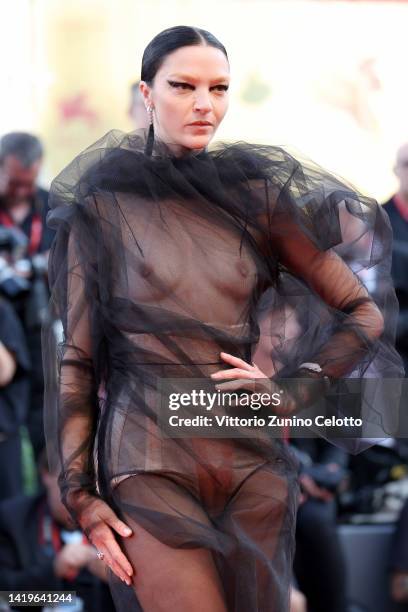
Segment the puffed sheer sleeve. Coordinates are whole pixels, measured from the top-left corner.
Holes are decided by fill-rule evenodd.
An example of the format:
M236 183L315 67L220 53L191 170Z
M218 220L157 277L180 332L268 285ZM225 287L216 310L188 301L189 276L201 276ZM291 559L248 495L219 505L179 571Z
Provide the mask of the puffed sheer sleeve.
M329 306L336 319L330 339L318 349L310 353L308 361L317 363L321 366L323 374L334 380L350 373L356 365L360 364L371 350L375 349L376 340L381 336L384 328L384 318L379 308L360 279L332 248L326 251L320 250L296 223L291 222L289 217L282 215L283 219L275 220L283 232L275 237L274 246L281 262L289 272L307 284L323 302Z
M50 467L59 474L59 483L63 501L75 521L79 522L80 506L79 501L83 493L97 494L95 467L93 459L99 408L98 389L101 380L100 367L100 354L103 338L96 306L98 287L95 244L86 226L96 222L90 205L88 210L79 207L74 203L66 210L55 208L51 216L51 223L58 226L58 231L50 253L49 268L49 280L52 293L50 302L51 316L50 324L43 334L46 381L45 429ZM59 323L62 337L56 337Z
M334 443L358 453L375 439L395 434L398 424L399 398L395 381L404 375L401 360L395 349L395 333L398 308L390 274L392 233L388 217L375 200L360 193L351 185L308 160L298 160L282 149L277 148L266 151L267 160L274 160L267 168L264 181L254 181L260 221L265 228L270 250L267 256L278 263L277 282L261 297L260 316L264 347L268 346L275 379L328 378L326 384L288 384L297 394L296 411L307 408L309 395L312 402L327 390L330 381L329 400L324 407L332 416L353 414L364 419L359 433L350 429L349 438ZM319 375L300 370L303 363L318 364L321 368ZM333 440L335 435L327 429L322 434Z

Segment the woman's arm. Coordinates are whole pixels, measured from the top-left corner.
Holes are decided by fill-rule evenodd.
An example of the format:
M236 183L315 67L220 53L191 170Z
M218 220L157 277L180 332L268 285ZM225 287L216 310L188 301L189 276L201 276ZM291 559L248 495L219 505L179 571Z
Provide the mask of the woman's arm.
M57 304L57 310L63 321L64 337L59 363L58 396L58 416L56 429L59 471L59 483L64 503L75 521L98 550L104 553L106 561L118 577L130 584L129 578L133 570L114 537L113 530L125 537L133 533L117 516L113 511L97 494L93 452L99 408L97 394L97 356L101 341L101 334L96 308L97 274L93 249L86 240L86 236L75 224L70 228L68 241L61 239L61 243L54 248L66 249L61 270L55 270L55 264L62 262L56 254L55 261L51 255L53 297ZM48 438L51 455L56 442Z
M16 360L14 356L4 345L0 339L0 387L4 387L8 385L12 380L15 374L17 368L17 364Z
M75 231L71 230L68 243L67 266L67 286L63 352L60 359L59 394L59 425L58 429L61 466L59 481L64 502L74 517L78 509L73 504L78 492L85 491L96 494L96 478L93 465L92 454L98 410L92 354L91 319L91 308L86 294L85 279L87 262L82 262L75 236Z
M282 370L272 376L272 389L267 381L268 377L255 363L249 364L232 355L221 353L221 358L234 368L227 370L221 370L211 375L211 379L218 381L217 389L225 391L235 391L245 389L269 392L277 392L286 385L288 392L282 405L274 409L276 414L289 415L307 407L326 391L326 386L323 382L324 377L334 380L346 375L363 359L383 330L383 316L363 285L349 267L331 250L321 251L312 242L296 225L287 220L284 228L281 222L273 247L281 262L290 272L307 283L310 288L328 305L333 308L340 317L338 328L317 352L309 355L307 361L319 364L322 371L318 374L297 368L294 364L282 374ZM312 384L301 382L305 377L317 380ZM290 384L282 381L286 378L293 378ZM250 380L256 381L257 387L251 387ZM301 337L296 342L305 342Z
M336 310L340 316L338 329L316 354L311 354L308 361L318 363L327 377L339 378L350 372L361 360L377 338L382 334L384 322L381 312L359 279L333 250L323 251L319 250L297 225L288 219L280 224L278 233L274 236L274 247L282 264L293 274L307 283L310 288L328 305Z

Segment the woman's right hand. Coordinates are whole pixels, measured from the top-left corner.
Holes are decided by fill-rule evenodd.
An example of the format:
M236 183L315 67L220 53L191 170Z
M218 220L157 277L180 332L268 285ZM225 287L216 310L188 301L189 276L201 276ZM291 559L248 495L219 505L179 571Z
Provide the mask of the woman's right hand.
M104 553L104 560L118 577L127 584L131 584L130 578L134 573L133 568L124 554L114 536L114 531L123 537L130 537L133 533L131 529L122 521L117 516L107 503L100 498L85 492L75 495L74 503L71 497L69 506L73 507L78 522L81 528L97 551Z

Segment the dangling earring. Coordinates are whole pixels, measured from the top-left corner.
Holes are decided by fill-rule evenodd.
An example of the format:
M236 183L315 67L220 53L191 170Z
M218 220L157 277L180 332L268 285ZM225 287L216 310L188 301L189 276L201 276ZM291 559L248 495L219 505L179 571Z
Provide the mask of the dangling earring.
M145 153L148 157L152 155L154 141L154 137L153 114L153 108L150 104L148 107L147 105L147 111L149 115L149 127L148 134L145 146Z

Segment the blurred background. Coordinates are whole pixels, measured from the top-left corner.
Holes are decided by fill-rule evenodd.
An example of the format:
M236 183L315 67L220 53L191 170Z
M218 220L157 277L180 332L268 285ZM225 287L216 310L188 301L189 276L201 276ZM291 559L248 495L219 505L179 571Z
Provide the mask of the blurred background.
M0 100L0 133L16 129L33 131L42 138L47 151L43 174L46 184L77 153L111 128L131 129L132 125L127 116L130 84L138 79L143 49L156 33L169 26L180 24L195 24L211 31L224 43L230 56L232 75L230 111L218 133L219 139L241 139L293 146L348 179L369 194L383 201L391 194L396 185L392 169L396 149L400 144L407 126L408 84L405 77L406 31L408 20L408 2L254 0L120 0L19 0L0 3L0 20L2 27L0 46L2 93Z
M77 590L77 603L62 608L71 612L113 610L104 562L98 561L84 534L74 528L60 500L56 475L50 472L45 452L42 418L44 384L41 363L41 326L49 324L47 310L48 299L47 258L54 234L46 225L48 190L52 178L82 150L114 127L130 132L145 117L136 89L144 47L158 32L173 25L194 25L211 31L227 48L231 66L230 109L214 140L238 140L288 146L353 183L366 194L384 204L394 232L392 273L400 306L397 348L408 365L408 96L407 57L408 1L308 0L122 0L3 0L0 4L0 400L0 590ZM290 443L299 460L302 501L297 518L296 551L290 612L394 612L408 610L408 441L390 438L353 457L322 440L293 439ZM11 610L8 600L0 598L0 610ZM375 278L362 279L368 288Z

